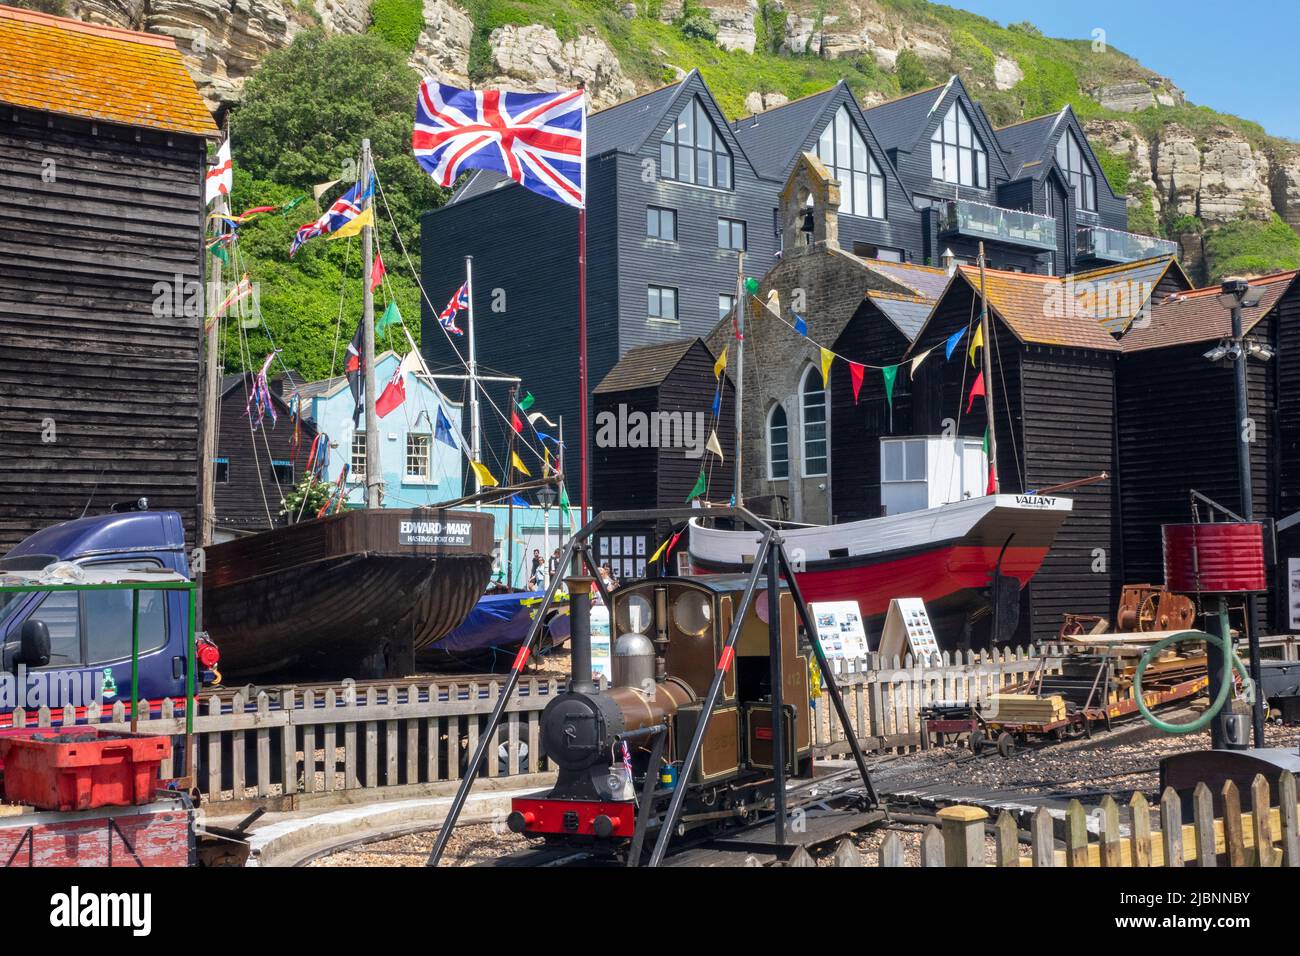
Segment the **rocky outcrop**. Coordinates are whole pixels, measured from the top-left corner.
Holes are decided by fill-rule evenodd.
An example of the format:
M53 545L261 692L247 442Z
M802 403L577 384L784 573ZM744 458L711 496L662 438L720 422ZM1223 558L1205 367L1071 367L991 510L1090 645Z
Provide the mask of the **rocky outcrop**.
M523 26L507 25L492 31L489 38L493 76L486 85L499 85L538 91L551 91L574 87L580 81L585 82L593 108L604 108L636 94L636 88L623 72L612 50L593 30L568 41L561 41L555 30L539 23Z
M1165 78L1152 75L1143 80L1137 80L1089 89L1088 94L1106 108L1119 112L1136 112L1157 106L1171 106L1182 105L1185 101L1184 93Z
M755 17L758 7L757 0L749 0L744 5L712 7L708 9L709 16L717 30L715 42L720 48L730 51L738 50L752 54L756 44Z
M1300 153L1294 152L1277 158L1273 166L1270 184L1273 206L1282 219L1300 233Z
M1154 213L1158 220L1163 208L1161 186L1155 181L1152 146L1133 124L1123 121L1095 120L1085 124L1085 131L1094 150L1099 148L1124 157L1129 160L1132 171L1129 194L1125 199L1130 210L1141 206L1145 195L1150 194Z
M789 102L789 98L783 94L777 93L768 93L764 94L757 91L752 91L746 95L745 106L748 114L753 115L785 105Z
M428 75L436 76L453 85L467 85L469 56L474 33L473 22L470 17L444 0L425 0L423 9L425 26L417 42L417 46L410 59L411 66L423 76Z
M993 70L995 87L1000 91L1010 90L1024 78L1024 73L1017 62L1013 59L1000 55L996 57Z

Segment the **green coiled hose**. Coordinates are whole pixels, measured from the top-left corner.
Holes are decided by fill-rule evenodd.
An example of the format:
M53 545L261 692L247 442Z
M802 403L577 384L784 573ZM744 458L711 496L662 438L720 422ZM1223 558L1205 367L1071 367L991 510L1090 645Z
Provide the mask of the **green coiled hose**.
M1233 648L1230 640L1226 609L1219 613L1221 636L1194 630L1181 631L1162 639L1147 650L1138 663L1134 678L1134 692L1138 708L1144 717L1151 725L1164 732L1174 734L1183 734L1195 732L1204 728L1219 714L1226 702L1232 686L1232 671L1234 667L1243 680L1246 700L1253 702L1254 688L1247 669ZM1192 640L1216 643L1221 648L1224 665L1221 684L1216 698L1208 709L1196 719L1183 724L1173 724L1156 717L1143 701L1142 678L1145 669L1163 649L1174 644Z

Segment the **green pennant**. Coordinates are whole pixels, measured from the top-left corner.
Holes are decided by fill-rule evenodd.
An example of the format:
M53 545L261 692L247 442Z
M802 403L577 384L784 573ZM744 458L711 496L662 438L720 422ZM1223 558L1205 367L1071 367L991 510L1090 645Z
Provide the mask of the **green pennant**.
M570 500L567 491L567 486L561 481L559 495L559 507L566 521L569 522L570 512Z
M527 392L523 399L517 402L518 408L522 411L526 411L530 409L534 403L535 399L531 392Z
M375 327L375 333L380 334L391 325L398 325L402 324L402 317L395 300L389 302L387 306Z
M882 368L882 375L884 382L885 391L889 405L892 409L892 394L899 365L893 365Z
M983 438L983 442L982 446L984 454L987 456L990 449L990 438L987 426Z
M704 494L707 489L707 484L705 470L701 468L698 478L686 501L688 503Z
M307 195L305 194L281 205L277 211L279 213L283 213L293 209L307 199Z
M745 291L752 296L757 295L760 287L759 281L753 277L746 277L744 284Z
M221 261L224 265L229 266L230 262L229 253L224 244L218 242L211 244L208 248L210 253Z

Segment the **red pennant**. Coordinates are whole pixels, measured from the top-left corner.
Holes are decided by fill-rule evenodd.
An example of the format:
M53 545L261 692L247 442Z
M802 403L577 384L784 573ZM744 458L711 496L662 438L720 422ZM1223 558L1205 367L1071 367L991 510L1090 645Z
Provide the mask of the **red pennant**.
M512 407L511 425L514 431L518 434L522 434L522 423L516 411Z
M993 495L996 490L996 469L994 464L991 461L989 465L988 482L986 492L987 495Z
M666 560L670 556L680 537L682 532L680 531L674 533L670 540L667 548L666 548L664 556Z
M382 259L381 253L376 252L372 268L370 289L372 293L380 284L386 273L386 268Z
M858 363L850 361L849 366L850 373L855 405L858 403L860 390L863 380L865 370L864 366Z
M966 412L970 413L972 409L975 397L981 397L986 395L982 369L973 384L972 388L970 392Z

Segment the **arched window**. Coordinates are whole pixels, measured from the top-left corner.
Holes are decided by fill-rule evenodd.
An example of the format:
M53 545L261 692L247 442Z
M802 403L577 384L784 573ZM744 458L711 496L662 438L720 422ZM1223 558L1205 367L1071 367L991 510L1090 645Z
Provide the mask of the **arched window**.
M841 212L864 217L886 219L885 180L882 171L868 149L864 138L853 123L846 105L840 108L821 134L817 147L817 154L841 185Z
M954 101L932 136L931 146L932 178L946 182L979 188L988 188L987 155L983 145L960 101Z
M733 189L733 164L731 155L725 141L716 129L699 99L694 97L682 110L660 140L660 176L665 179L723 189Z
M770 480L780 480L789 478L789 443L787 413L780 403L773 406L768 415L767 430L768 462L768 476Z
M1056 149L1056 158L1058 165L1070 184L1078 208L1089 211L1095 211L1097 207L1096 192L1096 181L1085 155L1077 139L1071 130L1067 129L1058 141Z
M821 380L820 370L811 366L805 372L800 390L802 441L802 473L804 477L824 476L827 472L828 450L827 409L827 395Z

